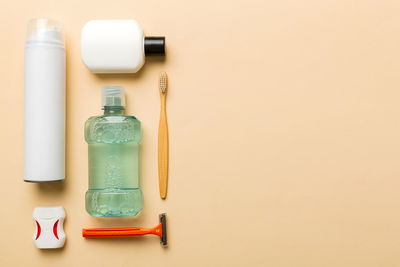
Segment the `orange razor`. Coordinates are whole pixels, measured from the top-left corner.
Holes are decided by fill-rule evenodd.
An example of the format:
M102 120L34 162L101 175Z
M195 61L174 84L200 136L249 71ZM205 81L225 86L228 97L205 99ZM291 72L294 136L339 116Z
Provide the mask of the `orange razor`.
M82 229L82 237L92 238L113 237L134 237L146 235L150 234L159 236L161 245L165 247L167 246L166 218L166 214L164 213L159 215L160 223L153 228L128 227L126 228L102 228L86 229Z

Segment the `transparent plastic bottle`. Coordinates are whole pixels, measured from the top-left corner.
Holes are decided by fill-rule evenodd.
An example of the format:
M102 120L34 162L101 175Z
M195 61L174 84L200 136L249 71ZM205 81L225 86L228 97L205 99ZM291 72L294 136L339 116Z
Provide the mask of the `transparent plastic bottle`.
M141 123L133 116L128 116L124 114L125 106L123 87L114 86L102 87L102 104L104 111L104 115L92 117L87 120L85 124L85 139L88 144L89 166L89 189L86 193L86 210L90 215L98 217L112 217L135 216L142 210L142 193L139 183L139 144L142 138Z

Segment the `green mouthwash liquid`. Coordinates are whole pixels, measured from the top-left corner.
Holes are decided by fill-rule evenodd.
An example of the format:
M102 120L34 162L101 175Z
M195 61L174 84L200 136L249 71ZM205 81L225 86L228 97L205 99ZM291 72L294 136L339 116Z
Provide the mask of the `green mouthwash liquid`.
M89 166L89 189L86 193L86 210L90 215L98 217L111 217L136 216L142 209L142 193L139 183L139 144L142 138L141 123L133 116L128 116L124 114L125 107L123 87L110 86L102 88L104 115L92 117L87 120L85 124L85 139L88 144Z

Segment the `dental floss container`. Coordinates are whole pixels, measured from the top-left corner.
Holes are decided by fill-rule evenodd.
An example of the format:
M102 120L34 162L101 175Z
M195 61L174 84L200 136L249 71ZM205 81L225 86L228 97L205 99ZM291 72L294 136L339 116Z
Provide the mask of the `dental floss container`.
M28 34L25 47L24 70L24 180L28 182L46 182L63 180L65 177L65 97L66 75L66 59L63 33L58 22L48 19L41 18L28 21Z
M35 207L33 214L33 219L35 223L35 232L33 236L33 241L36 247L40 249L54 249L63 247L65 243L66 237L63 225L66 215L65 211L62 206L42 206L38 207Z
M81 34L81 56L84 63L91 72L98 73L136 73L142 67L145 62L145 56L158 55L165 56L165 37L145 37L141 26L134 20L90 20L83 28Z

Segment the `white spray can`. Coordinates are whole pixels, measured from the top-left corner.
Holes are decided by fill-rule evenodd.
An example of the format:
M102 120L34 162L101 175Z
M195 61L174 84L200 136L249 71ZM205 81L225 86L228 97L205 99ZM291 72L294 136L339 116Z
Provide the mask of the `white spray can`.
M66 65L64 39L60 25L55 21L47 19L34 19L28 22L28 34L25 47L24 72L24 180L28 182L46 182L63 180L65 177L65 85Z

